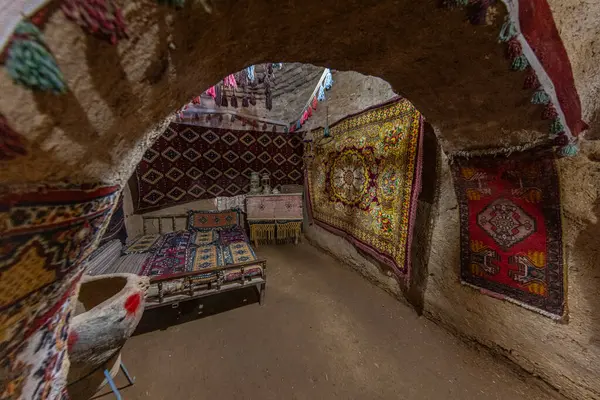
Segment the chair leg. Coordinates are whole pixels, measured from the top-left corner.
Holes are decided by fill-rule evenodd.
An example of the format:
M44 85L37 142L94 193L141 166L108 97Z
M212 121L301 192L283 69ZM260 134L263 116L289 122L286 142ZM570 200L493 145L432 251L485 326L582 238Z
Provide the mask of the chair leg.
M126 377L130 385L133 385L135 381L135 377L131 377L127 369L122 361L120 363L120 368Z
M105 377L111 389L115 395L116 400L122 400L122 398L119 391L114 382L110 373L106 368L104 372Z

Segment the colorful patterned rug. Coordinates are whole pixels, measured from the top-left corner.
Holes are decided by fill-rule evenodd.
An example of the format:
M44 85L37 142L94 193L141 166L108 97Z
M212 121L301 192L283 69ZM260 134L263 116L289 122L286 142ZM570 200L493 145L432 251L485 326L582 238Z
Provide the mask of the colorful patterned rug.
M300 135L247 130L247 131L231 130L175 124L171 124L162 135L144 155L136 170L135 179L130 179L133 191L137 185L138 196L133 196L135 212L153 210L180 203L223 196L233 196L245 194L249 191L249 179L252 171L269 174L272 188L284 184L302 184L302 159L303 149Z
M316 145L312 168L308 169L307 174L311 211L315 222L334 233L347 237L350 241L382 262L390 266L403 278L408 278L409 270L411 233L417 197L420 189L420 158L422 117L408 100L400 99L346 118L330 128L332 140L324 139ZM316 139L324 135L322 130L314 133Z
M553 156L549 153L526 152L508 157L491 157L455 158L453 165L455 188L460 208L461 234L461 279L463 283L479 288L486 293L518 304L558 320L566 313L566 270L563 259L559 180Z
M166 276L188 271L187 262L188 249L193 237L193 232L189 231L181 231L168 233L163 236L162 242L160 242L160 247L148 260L143 267L140 275L151 276Z

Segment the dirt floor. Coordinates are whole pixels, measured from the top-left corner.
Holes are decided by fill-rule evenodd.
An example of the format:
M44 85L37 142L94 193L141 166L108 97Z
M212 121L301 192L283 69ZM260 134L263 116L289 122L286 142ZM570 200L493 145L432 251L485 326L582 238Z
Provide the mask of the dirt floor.
M225 294L205 301L200 316L198 302L189 302L181 306L182 315L169 308L147 311L135 335L124 346L123 359L131 373L137 377L136 384L122 389L124 399L462 399L529 399L562 399L558 395L503 361L495 359L485 351L466 344L396 300L354 272L308 244L296 246L277 246L259 247L258 254L268 260L268 282L265 305L259 307L254 289ZM119 375L116 383L121 387L126 386L124 377ZM107 399L113 396L106 393L95 398Z

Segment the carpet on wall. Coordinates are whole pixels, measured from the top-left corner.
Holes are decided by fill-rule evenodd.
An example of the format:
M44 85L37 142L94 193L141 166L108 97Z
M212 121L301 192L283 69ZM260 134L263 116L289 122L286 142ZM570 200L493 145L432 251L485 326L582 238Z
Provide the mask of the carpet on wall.
M266 173L270 175L271 188L286 184L302 184L303 148L300 135L259 131L245 131L175 124L171 124L167 129L146 152L137 167L132 188L135 212L144 212L202 199L209 199L222 196L235 196L249 192L249 179L252 172Z
M314 222L332 232L344 237L361 249L392 268L402 279L407 279L410 271L410 244L417 198L420 188L422 117L410 102L403 98L367 110L357 115L347 117L329 128L333 139L316 139L312 147L314 157L306 172L310 211ZM323 138L323 130L314 132L314 138Z
M554 319L561 319L566 313L566 270L563 259L563 252L559 179L554 157L551 152L536 150L508 156L456 158L452 162L455 188L460 209L461 279L463 283L480 289L484 293L516 303Z

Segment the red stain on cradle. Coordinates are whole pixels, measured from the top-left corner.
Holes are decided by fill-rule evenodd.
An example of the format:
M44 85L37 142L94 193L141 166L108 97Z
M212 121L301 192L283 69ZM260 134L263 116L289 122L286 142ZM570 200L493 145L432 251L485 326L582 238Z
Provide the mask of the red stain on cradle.
M134 314L137 310L139 307L141 303L141 297L140 293L136 293L131 295L125 300L124 307L128 314Z
M75 331L71 331L69 334L67 342L69 352L70 350L71 352L73 345L77 342L79 338L77 333Z

